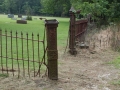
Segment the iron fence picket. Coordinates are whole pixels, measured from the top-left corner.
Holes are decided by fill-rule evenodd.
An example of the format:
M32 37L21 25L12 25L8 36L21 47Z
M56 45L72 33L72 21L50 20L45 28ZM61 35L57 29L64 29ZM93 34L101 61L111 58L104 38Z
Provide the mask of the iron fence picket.
M18 66L18 79L20 75L20 68L18 58L18 37L17 39L18 35L17 37L18 34L16 30L16 50L17 54L16 54Z
M6 41L5 39L6 43L6 56L7 57L8 57L7 52L7 30L5 30L5 35ZM8 59L6 58L6 67L7 75L8 73Z
M24 63L27 63L27 71L30 78L31 76L31 69L33 69L34 77L38 75L40 76L40 72L41 66L42 65L46 63L43 63L45 59L46 48L45 45L45 39L41 40L40 41L40 37L38 33L37 35L37 39L34 38L34 34L32 32L32 36L30 40L28 33L26 33L26 38L24 38L23 33L22 31L20 36L19 37L17 30L14 37L12 30L11 32L10 30L10 36L7 31L6 29L4 34L3 32L2 34L2 30L0 28L0 55L1 69L2 73L7 72L7 74L11 74L10 72L12 72L13 77L14 75L15 77L15 71L17 71L18 77L19 78L21 73L23 72L23 76L25 77L27 73L26 72L26 64ZM37 49L38 51L36 52L37 54L35 54L35 43L36 43ZM40 50L40 46L42 46L42 45L39 44L41 43L43 44L43 51ZM43 56L41 59L40 55L40 52L43 52ZM36 72L36 65L38 65L38 72ZM35 56L37 55L37 59L35 59ZM31 42L31 48L29 45ZM8 64L10 65L12 66L8 66ZM31 50L32 52L30 55ZM46 65L45 65L46 67L48 66ZM22 62L22 67L21 65ZM25 45L26 43L26 47ZM10 45L10 49L9 47ZM16 66L17 64L17 68ZM32 68L31 66L32 64ZM22 68L22 72L21 70ZM19 49L20 48L22 49Z
M33 42L34 38L34 34L32 32L32 45L33 57L33 62L34 74L34 78L35 76L35 69L34 56L34 40Z
M2 53L2 30L0 28L0 39L1 45L0 43L1 48L0 46L1 50L1 64L2 70L1 70L3 74L3 66Z
M39 66L40 66L40 48L39 48L39 34L37 35L37 38L38 38L38 61L39 61ZM39 71L39 77L40 77L40 71ZM40 69L39 69L40 70Z
M14 66L13 61L14 63L13 58L13 50L12 41L13 43L12 36L12 31L10 32L11 34L11 54L12 66L12 70L14 70L14 67L13 64ZM13 75L14 77L14 73L13 71Z

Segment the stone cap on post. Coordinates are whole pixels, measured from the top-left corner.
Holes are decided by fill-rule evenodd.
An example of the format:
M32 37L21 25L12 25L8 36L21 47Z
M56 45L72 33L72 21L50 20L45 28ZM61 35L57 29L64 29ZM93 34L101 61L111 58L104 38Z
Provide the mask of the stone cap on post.
M59 23L56 19L53 19L49 20L45 20L45 25L56 25L54 24L58 25Z
M81 10L75 10L74 7L71 7L69 11L69 13L72 13L79 14Z

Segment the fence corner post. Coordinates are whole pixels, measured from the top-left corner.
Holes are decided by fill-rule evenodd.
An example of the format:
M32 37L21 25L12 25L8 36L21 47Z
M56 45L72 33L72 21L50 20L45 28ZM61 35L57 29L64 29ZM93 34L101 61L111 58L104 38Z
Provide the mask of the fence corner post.
M48 58L47 57L48 63L48 75L49 79L54 80L58 80L58 57L57 42L57 33L58 21L55 19L51 20L45 20L46 33L47 39L47 47L48 47L47 52L47 56Z
M70 48L69 52L73 55L77 54L77 52L75 48L75 12L76 12L74 8L72 6L70 10L69 9L70 21L69 34L70 34L69 37L69 50Z

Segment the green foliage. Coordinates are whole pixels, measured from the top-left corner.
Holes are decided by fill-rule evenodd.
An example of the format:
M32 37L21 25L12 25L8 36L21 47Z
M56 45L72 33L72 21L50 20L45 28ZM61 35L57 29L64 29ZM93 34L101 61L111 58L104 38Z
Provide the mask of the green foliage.
M91 15L93 20L96 21L96 22L98 26L104 25L108 24L107 25L111 22L116 22L120 21L120 1L116 0L71 0L73 6L77 9L81 9L81 14L85 17L89 14Z
M23 7L24 11L26 14L27 15L31 15L32 14L32 10L29 4L28 3L27 1Z
M42 8L43 6L42 12L44 13L51 14L55 16L63 16L68 15L68 12L71 6L70 0L41 0Z
M5 13L20 14L29 14L27 13L34 14L40 14L39 9L40 11L41 7L40 0L0 0L0 13Z
M54 14L55 8L54 7L55 3L54 0L41 0L42 6L43 7L42 11L43 13L47 13Z
M120 20L120 0L0 0L0 13L4 13L19 14L33 15L34 14L48 15L57 16L69 16L69 10L71 6L75 6L74 7L76 10L79 9L81 10L81 15L84 15L82 16L87 17L88 14L91 14L93 20L99 25L105 24L109 24L111 22L119 22Z
M118 22L120 21L120 1L119 3L115 1L111 3L109 12L111 12L110 16L111 14L111 21Z
M4 0L3 2L3 6L5 7L3 7L5 11L5 13L11 13L11 14L15 13L15 9L17 6L15 0Z

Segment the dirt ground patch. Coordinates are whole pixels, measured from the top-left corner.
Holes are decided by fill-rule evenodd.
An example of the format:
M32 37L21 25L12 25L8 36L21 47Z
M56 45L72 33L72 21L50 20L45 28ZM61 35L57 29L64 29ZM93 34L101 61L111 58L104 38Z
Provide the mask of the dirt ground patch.
M15 77L11 77L5 78L0 77L0 90L120 90L120 85L114 85L113 82L119 80L120 80L120 70L115 68L113 65L109 64L106 63L113 60L120 54L117 52L115 52L109 49L102 51L96 52L95 54L91 54L87 49L77 49L78 53L79 52L76 56L72 56L68 53L64 53L60 51L61 50L59 47L59 79L58 81L54 81L50 80L45 76L40 78L39 77L33 78L27 78L29 77L21 78L19 79Z

